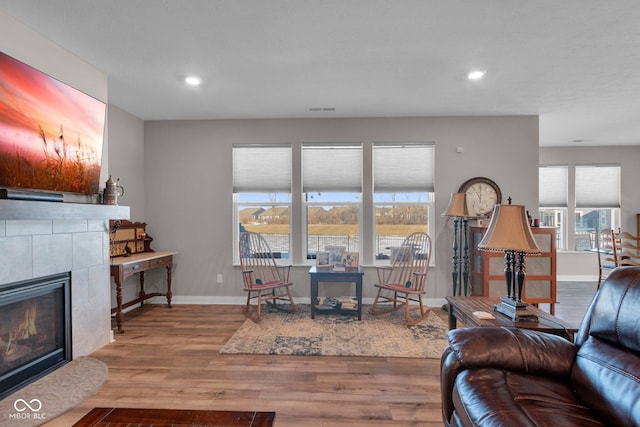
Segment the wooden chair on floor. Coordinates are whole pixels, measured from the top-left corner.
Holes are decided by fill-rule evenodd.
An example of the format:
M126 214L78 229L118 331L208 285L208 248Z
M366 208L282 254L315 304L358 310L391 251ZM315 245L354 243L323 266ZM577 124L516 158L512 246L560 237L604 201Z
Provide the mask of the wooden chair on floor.
M261 310L263 302L275 308L290 312L296 312L296 307L289 288L292 284L289 280L290 265L284 266L277 265L276 261L266 240L258 233L245 231L241 233L239 245L241 267L244 285L244 290L247 294L247 301L243 309L246 316L258 323L261 319ZM250 304L253 299L257 300L255 305ZM277 305L278 301L285 302Z
M616 243L619 238L619 234L610 229L600 230L596 229L595 237L596 239L596 246L598 253L598 259L599 275L597 289L599 289L601 285L608 276L612 270L618 266L619 254L618 255L619 248Z
M428 234L419 232L408 236L399 248L392 248L391 266L377 267L378 279L379 284L375 284L378 291L370 311L374 315L389 313L404 307L406 325L414 325L422 321L429 314L430 308L423 306L422 296L425 292L425 287L428 271L431 252L431 240ZM409 314L414 310L419 310L418 316ZM419 303L413 307L409 306L411 301Z
M618 266L640 266L640 238L627 232L622 232L620 235L620 240L618 254Z

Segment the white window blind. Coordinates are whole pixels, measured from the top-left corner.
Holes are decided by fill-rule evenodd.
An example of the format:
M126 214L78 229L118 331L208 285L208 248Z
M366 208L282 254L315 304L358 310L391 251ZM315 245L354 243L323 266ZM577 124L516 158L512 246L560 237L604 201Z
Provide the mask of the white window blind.
M539 169L539 207L568 207L568 166L541 166Z
M376 143L373 147L374 192L434 192L434 145L430 143L395 144L385 143Z
M581 166L577 165L575 170L576 176L576 195L576 207L601 208L620 208L620 183L621 169L619 165Z
M302 150L303 192L362 192L362 149L360 145L303 145Z
M245 192L264 193L291 193L292 159L292 151L290 145L267 146L263 145L235 145L233 149L233 193Z

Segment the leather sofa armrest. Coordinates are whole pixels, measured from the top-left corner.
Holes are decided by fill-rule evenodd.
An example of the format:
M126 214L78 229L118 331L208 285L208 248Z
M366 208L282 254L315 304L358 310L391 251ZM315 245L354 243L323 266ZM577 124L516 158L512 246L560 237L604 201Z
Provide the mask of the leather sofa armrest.
M574 344L559 336L518 328L494 327L480 327L476 328L466 328L449 331L448 336L449 345L455 353L458 360L465 368L484 367L493 367L518 372L536 375L548 375L568 377L576 356L577 348Z
M453 389L457 375L464 370L476 368L494 368L535 375L542 375L569 378L577 350L575 345L559 336L518 328L492 327L476 327L451 330L448 334L449 345L444 351L441 358L441 385L443 420L447 426L454 410L452 399Z
M453 390L456 377L464 368L456 358L456 354L450 346L445 348L441 357L441 371L440 375L441 391L441 398L442 404L441 406L444 426L449 427L451 418L454 411L453 396Z

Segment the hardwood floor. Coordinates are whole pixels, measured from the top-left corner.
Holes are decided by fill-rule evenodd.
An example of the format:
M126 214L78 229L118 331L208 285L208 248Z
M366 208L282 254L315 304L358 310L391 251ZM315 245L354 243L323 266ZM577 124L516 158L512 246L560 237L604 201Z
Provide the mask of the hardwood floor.
M596 291L597 282L573 282L559 281L557 284L557 302L555 306L555 316L560 318L572 324L579 325ZM540 304L539 308L549 312L549 304Z
M441 426L439 371L439 359L366 358L362 357L221 355L217 352L245 320L239 306L175 305L171 310L164 306L148 305L125 315L125 334L116 334L116 341L90 355L109 365L109 377L99 391L74 409L47 423L48 427L69 427L95 407L112 407L252 411L276 411L276 427L399 426ZM567 285L563 282L558 285L557 315L569 321L582 316L595 291L595 284ZM439 308L432 308L446 323L447 313Z

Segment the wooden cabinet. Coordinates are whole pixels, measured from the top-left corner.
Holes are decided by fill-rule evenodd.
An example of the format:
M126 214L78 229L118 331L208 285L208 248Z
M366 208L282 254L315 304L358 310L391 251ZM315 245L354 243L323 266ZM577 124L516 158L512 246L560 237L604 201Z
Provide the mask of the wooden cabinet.
M550 303L550 314L555 313L556 293L556 228L532 227L532 232L537 243L541 250L540 254L526 256L526 278L523 293L523 300L531 304ZM506 295L506 283L504 273L504 253L483 251L476 249L487 229L479 227L470 227L469 239L470 273L470 286L472 295L491 297L498 297Z

